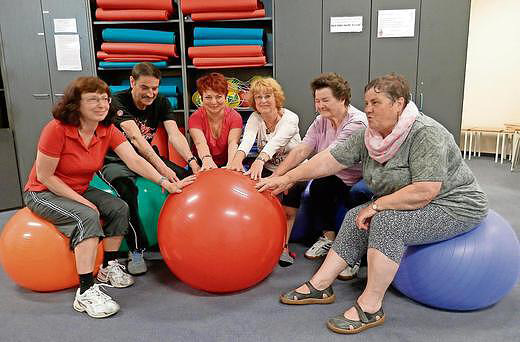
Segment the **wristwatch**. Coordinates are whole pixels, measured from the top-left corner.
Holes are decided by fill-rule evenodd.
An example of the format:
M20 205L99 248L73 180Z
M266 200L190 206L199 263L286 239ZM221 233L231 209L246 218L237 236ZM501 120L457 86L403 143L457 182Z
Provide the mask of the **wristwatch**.
M191 156L193 157L188 158L187 162L188 164L192 162L190 161L197 161L196 157L195 156Z
M376 201L372 202L372 203L371 207L374 211L379 212L380 210L378 206L375 202Z

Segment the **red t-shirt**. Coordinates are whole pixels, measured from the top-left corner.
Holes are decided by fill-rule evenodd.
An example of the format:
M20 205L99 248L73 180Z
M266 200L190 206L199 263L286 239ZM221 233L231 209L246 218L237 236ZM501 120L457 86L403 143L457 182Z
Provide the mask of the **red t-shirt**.
M94 173L101 169L103 165L104 158L109 148L114 149L127 139L124 136L114 125L106 126L98 125L90 143L90 146L86 147L79 135L78 127L64 124L57 120L52 120L43 128L38 145L38 150L42 153L53 158L60 158L54 174L79 194L83 194L87 189L89 184L93 177ZM26 191L42 191L49 189L37 180L36 173L36 168L34 164L24 189Z
M192 114L189 119L189 128L196 128L202 130L209 148L212 157L217 166L222 166L226 164L228 159L228 155L227 151L228 145L228 138L230 130L234 128L242 128L242 118L238 112L230 108L226 107L219 136L216 140L212 134L205 109L201 107ZM196 154L195 146L192 153Z

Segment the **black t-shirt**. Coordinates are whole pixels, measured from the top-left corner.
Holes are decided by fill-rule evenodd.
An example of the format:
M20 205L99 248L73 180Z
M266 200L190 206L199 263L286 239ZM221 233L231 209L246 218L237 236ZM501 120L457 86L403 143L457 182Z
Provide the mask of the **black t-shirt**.
M158 127L163 122L167 120L175 120L175 115L168 100L159 94L151 105L142 110L136 107L133 100L130 87L128 90L117 93L112 97L111 107L116 111L116 115L114 119L114 125L124 133L121 127L121 123L128 120L134 120L136 123L143 137L150 143L154 137ZM105 163L112 162L120 162L119 157L111 150L105 158Z

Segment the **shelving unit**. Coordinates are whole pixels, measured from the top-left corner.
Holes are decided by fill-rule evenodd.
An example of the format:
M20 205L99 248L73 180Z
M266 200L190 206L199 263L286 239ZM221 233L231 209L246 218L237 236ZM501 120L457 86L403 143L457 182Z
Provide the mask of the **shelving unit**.
M266 13L266 17L258 18L205 21L193 21L189 15L183 15L179 0L174 0L177 10L172 19L165 21L95 21L95 15L96 5L95 0L90 0L90 4L92 23L92 33L94 52L100 50L102 40L101 35L103 28L111 27L124 28L154 29L168 31L174 31L176 35L176 49L180 57L172 60L178 64L170 65L161 71L164 77L173 76L182 78L182 100L179 96L179 108L174 112L180 114L176 121L180 127L186 127L189 115L195 111L196 107L190 99L196 90L196 80L203 75L212 72L219 72L228 77L233 77L245 81L256 75L269 76L275 76L274 49L273 33L274 29L274 0L262 0ZM264 28L264 48L267 62L264 66L233 68L218 68L202 69L196 68L188 57L188 48L193 45L193 30L195 26L212 27L249 28ZM116 84L129 77L130 68L112 69L100 68L96 60L96 74L110 84ZM246 119L251 112L251 108L234 108Z

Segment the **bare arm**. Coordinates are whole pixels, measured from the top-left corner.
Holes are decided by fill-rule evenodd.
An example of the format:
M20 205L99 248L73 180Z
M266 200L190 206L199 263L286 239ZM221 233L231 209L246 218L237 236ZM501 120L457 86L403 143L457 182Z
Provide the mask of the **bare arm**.
M128 139L137 150L138 153L146 160L162 175L172 180L178 180L173 170L169 169L160 157L156 153L151 146L142 135L136 123L132 120L127 120L121 123L121 127L127 135Z
M145 178L160 185L171 193L172 192L180 192L180 189L187 185L192 183L194 179L194 175L177 182L172 182L164 180L163 176L148 162L136 152L130 144L131 143L125 141L115 148L114 151L129 168L133 171Z
M193 157L191 150L185 137L180 131L175 121L173 120L167 120L163 122L163 123L166 130L168 134L168 140L169 142L182 157L183 159L187 161ZM192 169L194 173L198 172L199 166L196 160L192 159L189 163L190 168Z
M278 194L288 189L290 185L298 181L308 180L323 177L334 174L343 169L345 167L336 160L331 154L329 150L324 150L316 155L307 162L301 164L284 175L262 179L256 186L261 192L268 189L273 189L273 194Z
M36 160L36 176L39 182L46 186L50 191L59 196L65 197L85 205L97 211L97 207L92 203L75 191L59 178L55 175L55 171L60 159L48 156L39 151L38 150Z
M301 143L291 150L287 156L282 162L275 170L273 173L273 176L279 176L283 175L294 168L300 164L312 153L312 149L305 143Z
M385 210L389 209L398 210L413 210L425 207L428 204L437 196L442 186L442 182L428 182L418 182L410 184L393 193L379 198L375 201L379 210Z
M190 128L189 131L197 150L198 155L202 162L202 166L201 170L205 170L215 168L217 168L217 166L213 160L205 137L203 131L197 128Z
M229 131L228 138L228 157L227 166L231 165L238 148L238 144L242 132L242 128L233 128Z
M374 201L377 206L377 211L386 210L413 210L425 207L428 204L437 196L442 186L442 182L431 182L426 181L422 182L416 182L408 185L388 195L381 197ZM356 218L356 225L361 229L368 229L372 218L377 212L370 205L360 210Z

